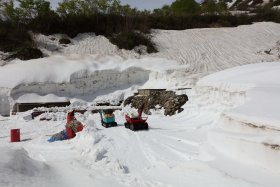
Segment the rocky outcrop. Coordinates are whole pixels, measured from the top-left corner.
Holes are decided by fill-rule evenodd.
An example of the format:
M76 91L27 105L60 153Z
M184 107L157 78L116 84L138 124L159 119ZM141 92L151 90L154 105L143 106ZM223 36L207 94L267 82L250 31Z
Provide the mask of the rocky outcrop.
M164 114L166 115L170 115L170 116L183 111L184 110L182 107L188 100L188 99L187 95L183 94L184 95L178 95L173 91L160 91L156 92L153 92L148 96L137 95L129 97L124 101L124 105L128 105L131 104L131 106L135 108L140 108L144 103L144 113L149 114L151 114L150 109L158 109L163 108L164 110Z
M65 38L61 38L59 41L60 44L70 44L71 42L69 39Z

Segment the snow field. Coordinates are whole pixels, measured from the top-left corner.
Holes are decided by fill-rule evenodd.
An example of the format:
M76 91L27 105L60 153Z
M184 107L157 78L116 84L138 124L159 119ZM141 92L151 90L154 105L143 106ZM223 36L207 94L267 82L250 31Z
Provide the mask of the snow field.
M102 58L107 55L112 56L119 56L125 59L130 59L150 57L162 58L176 61L181 64L187 64L188 66L177 73L177 76L188 76L188 80L184 79L185 86L192 86L203 76L232 67L247 64L263 62L271 62L279 59L280 51L279 52L280 25L272 22L263 22L250 25L239 26L235 28L218 28L192 29L180 31L168 30L154 30L153 35L153 39L158 49L159 53L149 54L144 54L140 55L134 51L120 50L107 39L102 36L96 36L91 33L80 34L71 40L73 44L62 46L57 43L61 35L47 36L40 35L34 36L38 46L47 55L63 54L67 55L72 54L86 55L90 54L95 55L97 59ZM264 51L270 51L268 54ZM56 40L49 39L53 38Z
M232 178L232 171L225 174L224 168L220 169L217 165L212 163L217 159L217 153L208 152L211 147L207 142L207 134L213 122L218 116L216 111L198 107L197 103L200 97L195 95L194 90L186 90L191 99L189 105L184 106L184 112L172 117L165 117L160 114L154 116L150 116L148 120L150 127L148 132L144 131L136 133L124 128L124 111L116 111L116 118L120 126L115 128L106 129L101 126L99 122L100 118L98 114L92 114L88 113L76 116L82 123L87 124L85 130L78 134L77 137L71 140L49 144L45 135L55 133L63 129L65 122L65 113L55 113L57 121L39 121L39 118L30 121L30 113L24 113L17 116L13 116L13 120L5 121L6 135L12 123L16 123L13 128L21 127L23 139L31 138L31 140L19 143L18 146L27 150L31 158L46 163L56 175L59 179L54 181L56 185L65 186L69 185L76 186L83 184L83 186L90 186L93 184L104 186L185 186L193 185L198 186L203 186L207 185L214 186L224 185L229 186L256 186L245 180L247 176L239 176L238 179ZM8 143L9 136L5 136L3 140ZM48 181L41 179L42 184L48 184ZM73 179L73 175L77 176L78 180Z
M199 29L193 29L182 31L171 31L159 30L154 33L154 41L159 47L159 53L154 54L151 56L160 56L167 59L171 59L183 64L189 64L188 75L193 77L193 81L189 79L190 83L196 82L198 78L228 68L246 64L274 61L279 58L278 56L279 52L269 55L263 52L266 50L272 49L276 44L280 37L279 31L280 27L278 24L265 22L242 26L234 28L221 28Z
M248 65L230 69L199 79L203 76L227 68L244 64L265 61L271 61L279 57L275 54L270 55L262 52L273 47L279 39L279 24L269 23L259 23L248 26L242 26L235 28L205 29L196 29L184 31L155 31L155 41L158 45L160 52L140 59L128 59L122 50L115 51L114 46L105 43L106 39L89 34L81 35L73 41L74 45L68 45L60 50L72 55L55 55L54 49L50 58L29 61L23 66L19 60L0 68L0 93L2 101L17 102L71 99L73 107L90 106L101 101L116 102L133 94L137 88L187 88L191 85L193 89L176 91L188 94L189 100L184 106L184 111L174 116L163 116L163 110L154 110L148 120L150 131L133 132L123 126L125 113L129 112L129 106L115 113L119 127L106 129L100 125L100 118L98 114L85 113L76 115L79 121L86 125L85 129L73 139L59 142L47 143L48 136L63 130L66 122L64 111L49 112L31 121L30 111L6 118L0 117L1 128L0 141L1 152L0 171L0 186L116 186L161 186L165 187L204 186L239 186L250 187L263 186L276 187L280 186L279 179L279 100L279 62ZM10 128L21 128L22 142L9 144ZM7 112L7 103L1 101L0 110ZM40 117L51 117L52 121L39 121ZM47 53L48 48L58 46L56 38L54 44L45 48ZM99 43L104 42L105 49L98 48ZM95 40L97 45L90 46ZM30 179L32 183L27 183L26 179ZM118 53L108 58L111 53ZM23 170L28 172L15 172ZM81 54L71 54L76 52ZM198 80L198 84L193 86Z

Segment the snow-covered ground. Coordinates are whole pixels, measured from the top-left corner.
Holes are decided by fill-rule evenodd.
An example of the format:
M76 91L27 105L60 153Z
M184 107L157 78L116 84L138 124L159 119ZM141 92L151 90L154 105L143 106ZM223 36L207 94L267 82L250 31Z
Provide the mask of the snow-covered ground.
M133 132L124 127L124 114L131 112L130 107L125 107L120 111L115 112L118 127L106 129L100 125L100 115L90 113L76 114L77 119L86 125L85 130L77 134L74 139L51 143L46 142L49 136L64 129L66 115L63 109L53 113L47 113L32 120L30 111L7 117L0 117L1 130L0 135L0 186L169 186L179 187L190 186L251 186L276 187L280 186L280 119L278 114L280 103L278 97L280 93L280 62L276 61L278 57L278 42L280 38L280 25L272 23L258 23L253 25L234 28L206 29L198 29L182 31L155 31L155 41L158 45L160 52L152 55L130 55L135 52L118 50L112 51L103 37L104 49L99 53L100 47L84 48L90 44L80 44L97 38L87 33L86 39L65 48L60 53L47 51L51 57L24 62L16 61L0 67L0 113L10 112L10 103L21 102L56 100L71 100L73 106L90 106L102 101L116 102L133 94L138 87L153 88L165 88L169 89L187 87L192 83L193 89L179 90L179 94L186 93L190 100L183 106L184 111L172 117L164 116L161 110L152 111L153 115L148 118L150 129L146 131ZM10 130L14 128L20 128L22 142L10 143ZM40 121L40 117L50 117L52 121ZM256 62L271 61L266 63Z

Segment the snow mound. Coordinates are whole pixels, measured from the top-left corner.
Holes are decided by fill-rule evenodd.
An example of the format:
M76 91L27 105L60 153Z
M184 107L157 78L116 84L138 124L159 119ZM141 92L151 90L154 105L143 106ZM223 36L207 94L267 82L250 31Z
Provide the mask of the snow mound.
M38 161L33 159L29 157L28 152L24 149L13 149L5 147L2 147L1 150L0 173L0 184L7 186L41 186L42 182L42 178L45 182L46 178L48 178L50 183L48 184L53 184L53 178L54 176L51 169L48 165L43 162Z
M206 77L199 81L198 86L210 86L219 89L225 85L229 85L226 89L230 91L236 91L235 88L244 89L243 91L247 91L247 97L248 99L245 104L233 109L227 112L235 116L243 117L255 121L259 120L261 124L262 123L266 122L280 129L279 123L280 119L278 112L280 108L280 101L278 97L280 90L279 76L280 70L280 62L272 62L270 63L262 63L250 65L246 65L234 68L213 74Z
M89 54L96 55L99 57L119 55L120 56L127 59L130 58L139 58L139 54L135 51L122 50L117 47L111 43L106 37L102 36L97 36L93 33L83 33L78 35L74 38L69 40L72 42L69 44L60 44L58 39L65 38L70 38L60 34L58 34L47 36L40 34L34 34L33 37L36 42L38 47L44 54L49 56L58 54L73 55L71 54L87 55Z
M280 62L271 62L269 63L263 63L241 66L219 72L205 77L198 82L199 89L211 88L217 92L221 101L228 101L240 103L238 105L232 105L220 111L221 114L216 123L216 127L210 131L208 136L210 144L214 146L218 150L229 157L238 160L246 164L255 165L265 168L275 173L280 173L280 156L280 140L279 136L280 132L280 120L278 112L280 109L280 102L279 98L280 88ZM240 93L240 96L243 95L243 100L234 100L233 93ZM226 100L224 92L231 96ZM215 97L210 98L215 100Z
M111 94L109 94L105 96L98 96L94 99L93 104L96 105L104 104L115 105L113 106L119 105L124 101L124 97L125 93L122 91L116 91Z

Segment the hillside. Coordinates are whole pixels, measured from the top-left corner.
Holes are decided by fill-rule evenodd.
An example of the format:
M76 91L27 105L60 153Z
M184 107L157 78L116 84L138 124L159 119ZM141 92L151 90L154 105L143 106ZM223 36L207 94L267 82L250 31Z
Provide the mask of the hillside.
M76 54L81 55L90 54L94 55L98 53L98 57L102 57L108 55L117 55L124 59L136 59L146 57L150 57L163 58L176 61L180 64L189 66L182 75L189 77L189 82L185 82L180 86L185 86L194 84L198 78L208 74L239 65L254 63L265 61L273 61L279 59L280 25L272 22L262 22L251 25L240 26L235 28L219 28L193 29L181 31L169 30L153 30L153 41L156 45L159 51L158 53L148 54L145 53L140 55L135 51L119 50L116 46L111 44L105 37L92 34L81 34L71 40L73 43L64 47L58 44L58 39L54 41L50 40L53 36L46 37L42 35L37 36L38 47L47 55L60 54ZM55 36L58 38L62 36Z
M183 187L187 186L208 187L224 186L229 187L280 187L280 125L279 111L280 79L280 24L264 22L231 28L194 29L181 31L153 30L153 39L158 48L159 53L147 54L142 46L132 51L118 49L104 37L88 33L81 34L70 40L71 44L59 44L59 39L67 36L55 35L50 36L34 35L38 46L47 57L25 61L15 60L0 67L0 124L2 128L0 136L0 186L11 186L32 187L43 186L104 187L119 186L140 187L144 186L157 187ZM93 108L100 101L116 103L135 94L138 88L164 88L189 97L187 103L181 107L185 110L172 116L165 116L163 108L155 107L147 119L149 130L141 131L131 131L125 127L125 115L135 113L136 109L122 105L120 110L114 112L118 127L104 128L100 122L100 114L87 111L83 114L76 113L75 117L86 126L75 138L63 141L47 142L50 136L65 129L67 111L74 109ZM72 101L69 107L47 109L39 108L48 112L32 119L32 111L20 112L15 115L7 116L16 102L68 101ZM21 142L10 143L10 130L19 128L21 133Z
M232 0L232 1L228 3L229 7L230 10L234 10L249 11L253 11L259 8L267 6L269 8L275 8L279 6L280 5L280 1L278 0Z
M193 87L199 78L212 73L225 69L236 66L260 62L267 62L279 59L280 24L266 22L232 28L193 29L182 31L153 30L153 39L156 44L159 51L158 53L148 54L144 53L140 54L134 50L130 51L118 49L115 45L111 44L105 37L92 34L80 34L76 38L72 39L70 44L59 44L58 40L64 36L58 35L49 36L39 35L34 36L38 46L45 55L50 55L52 56L41 59L30 60L22 64L20 60L16 60L11 64L0 69L0 76L1 98L8 103L3 101L0 108L6 108L8 112L7 104L27 93L37 93L41 95L52 94L54 93L72 98L84 98L88 101L94 99L95 95L92 95L96 90L105 91L119 84L124 84L123 81L133 83L137 83L143 87L154 87L153 81L149 81L152 76L155 80L164 78L166 82L156 87L163 88L171 87L172 88ZM139 76L128 76L129 78L120 76L116 79L114 74L106 72L104 68L120 75L124 73L129 75L132 70L126 69L115 69L120 63L139 72ZM93 73L100 70L104 80L114 80L123 79L118 84L113 81L103 81L102 89L97 85L92 84L92 80L101 80ZM163 72L161 68L157 70L157 64L166 60L169 65L165 66ZM14 69L27 69L25 70L27 71L15 73ZM79 90L82 85L87 85L88 89ZM7 79L9 74L15 74L15 76ZM54 62L60 64L59 66L54 66ZM42 75L39 79L35 74ZM148 66L154 66L153 71ZM34 72L34 76L28 76ZM67 73L60 73L65 71L66 69ZM140 76L141 72L145 73ZM70 89L67 85L71 85Z

